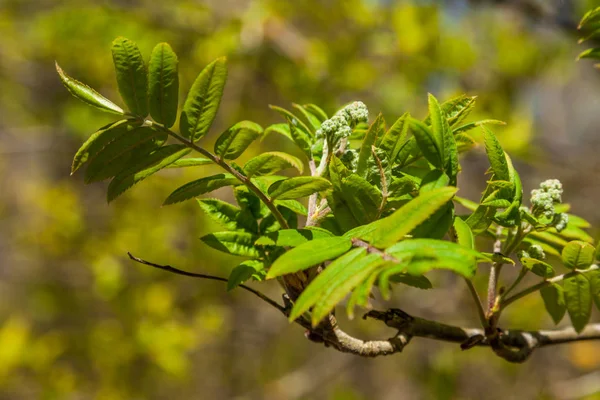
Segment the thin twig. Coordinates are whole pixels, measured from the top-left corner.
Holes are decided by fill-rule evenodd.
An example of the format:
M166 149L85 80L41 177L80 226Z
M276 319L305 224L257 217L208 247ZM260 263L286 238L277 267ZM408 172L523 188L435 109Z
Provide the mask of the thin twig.
M512 303L521 298L526 296L554 283L557 283L570 278L576 275L600 269L598 265L595 264L584 270L574 270L568 273L563 274L543 281L529 287L519 292L512 296L507 298L501 302L501 309L505 308Z
M476 306L477 311L482 327L486 328L488 326L488 322L486 318L485 312L480 298L471 280L465 277L464 280L467 286Z
M189 272L175 268L169 265L159 265L134 256L128 251L128 255L130 259L141 264L146 265L180 275L191 277L218 281L227 283L229 279L221 277L205 274ZM252 288L240 283L239 287L255 295L272 306L277 309L285 315L287 315L285 308L264 294Z
M501 269L503 263L500 261L496 261L492 263L490 271L489 279L488 283L487 300L487 318L489 318L493 315L493 311L496 303L497 286ZM501 237L502 231L502 227L498 225L496 233L496 239L494 243L493 250L493 254L500 254L502 250L502 242Z

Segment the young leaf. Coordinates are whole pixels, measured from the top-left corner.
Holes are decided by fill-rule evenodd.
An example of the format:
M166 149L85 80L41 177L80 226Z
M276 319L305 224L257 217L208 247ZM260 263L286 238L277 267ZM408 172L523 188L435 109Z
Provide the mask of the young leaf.
M352 231L348 232L345 236L352 237L357 237L371 242L373 246L381 248L387 247L401 240L415 228L448 202L453 197L457 190L455 187L444 187L439 189L433 190L420 195L412 200L389 216L365 226L359 227Z
M292 137L288 123L276 123L278 124L273 124L267 127L264 131L261 141L265 139L269 133L273 132L283 136L287 138L292 141L294 141L294 138Z
M360 148L358 160L356 173L360 176L365 177L367 169L368 160L372 157L372 146L374 145L377 138L384 130L385 122L382 114L380 113L375 120L370 126L367 132Z
M589 321L591 313L592 300L591 298L590 283L584 275L579 274L564 281L564 291L566 307L575 331L579 333L582 331Z
M460 153L463 153L468 151L477 146L477 144L474 139L470 136L466 134L462 133L457 133L459 134L455 134L455 139L457 147L457 151Z
M183 107L180 123L180 130L182 135L194 142L203 137L208 131L213 122L217 112L223 92L227 76L226 59L222 57L209 64L199 75L192 86Z
M474 275L476 264L478 259L483 259L481 253L474 250L463 247L455 243L441 240L429 239L411 239L397 243L386 250L386 254L390 254L398 259L403 260L410 259L411 261L406 268L406 272L412 275L421 275L432 269L448 269L464 276L470 278Z
M314 266L331 259L336 258L345 253L351 248L352 244L350 238L340 237L330 237L328 238L314 239L295 248L285 253L276 260L271 267L267 275L267 279L270 279L287 274L294 273Z
M139 125L131 120L121 120L110 124L109 124L101 128L89 137L87 141L81 146L74 157L71 170L71 175L86 162L92 160L105 146L125 133Z
M350 292L364 280L368 278L373 271L386 262L377 254L370 254L362 258L356 259L344 264L340 275L336 276L336 279L332 280L320 297L319 301L314 305L311 318L313 327L317 326L319 322L329 314L339 302L343 300Z
M463 220L457 217L456 217L453 224L455 235L456 233L456 242L460 245L467 248L471 249L475 249L475 243L474 236L468 224Z
M598 22L600 19L600 7L597 7L597 8L587 11L582 18L578 26L578 29L582 29L585 25L595 22Z
M301 175L303 172L303 163L297 158L286 153L280 152L266 152L255 157L248 161L244 166L244 171L247 177L250 177L254 175L270 175L281 170L291 167L295 168Z
M356 306L367 307L369 306L369 300L374 284L378 277L379 272L376 268L368 278L364 279L353 291L347 303L346 308L348 318L352 320L354 317L354 309Z
M326 238L334 236L330 232L323 229L283 229L272 233L271 233L258 239L254 244L261 245L273 245L283 247L296 247L312 240Z
M566 307L564 295L564 289L560 286L556 284L550 284L552 285L543 288L539 291L544 302L545 307L547 311L550 315L555 324L558 324L562 319L566 311Z
M205 177L188 183L180 187L170 194L163 204L164 205L174 204L180 202L190 199L223 187L239 184L239 181L230 174L221 173L216 175Z
M468 123L453 129L453 133L456 137L457 142L459 134L466 136L463 132L466 132L479 126L490 124L495 125L505 125L507 124L503 121L492 119L488 119L484 120L478 121Z
M396 283L401 283L413 287L420 289L432 289L433 287L432 283L426 277L422 275L421 276L417 276L401 273L403 274L398 274L390 276L390 281Z
M296 177L276 182L268 188L272 199L277 198L281 200L290 199L294 199L311 195L311 194L325 190L331 187L331 183L327 180L319 177L306 176Z
M561 257L564 264L567 268L574 269L586 269L594 262L595 248L589 243L581 241L571 241L566 244L562 251Z
M142 55L137 45L132 41L123 37L117 37L112 44L112 53L116 74L119 91L126 105L133 114L144 117L148 114L148 78L146 66Z
M545 278L549 278L554 276L555 274L553 267L547 263L533 258L523 257L525 258L520 259L521 263L528 269L536 275Z
M440 107L442 112L446 117L450 126L455 126L465 119L470 113L474 107L476 98L476 96L468 96L463 94L445 101ZM424 122L430 125L431 116L430 114Z
M66 87L73 96L86 103L101 110L119 115L123 115L124 111L118 106L110 101L88 86L68 76L60 67L57 62L55 63L56 69L64 86Z
M211 219L220 224L226 229L231 231L240 230L244 230L248 232L257 232L258 228L256 220L250 214L250 213L235 206L227 202L217 199L197 199L200 207Z
M309 137L311 131L305 123L295 115L284 108L272 105L268 107L277 112L281 115L287 120L290 127L291 128L295 127L299 127L301 131Z
M252 278L256 280L261 280L265 272L265 267L262 261L254 260L246 260L241 263L232 270L229 276L227 284L227 291L230 291L237 287L241 284Z
M310 128L312 128L311 133L313 133L318 129L319 129L321 125L321 121L314 115L303 106L298 104L292 103L292 106L302 114L309 123L310 124Z
M111 182L108 187L107 194L107 201L110 202L130 188L134 185L171 164L192 151L184 145L178 145L174 144L159 148L148 156L144 158L130 168L117 175Z
M484 134L484 139L486 151L493 172L497 180L511 181L508 164L505 154L495 135L488 129L484 126L480 126Z
M168 43L160 43L154 47L151 55L149 65L149 72L148 76L149 82L148 93L150 114L155 121L169 128L175 123L177 116L179 89L178 64L178 60L177 56Z
M396 120L396 121L388 130L381 139L380 143L378 147L385 151L389 160L396 160L399 153L406 140L408 132L410 113L406 113Z
M232 160L238 158L247 148L250 144L262 134L262 127L254 122L248 121L242 121L235 124L219 136L214 146L215 153L223 158Z
M323 294L331 284L339 280L339 276L346 268L350 263L364 258L366 254L366 249L362 248L356 248L335 260L316 277L302 293L296 301L289 317L289 321L293 321L306 312L318 302L319 302Z
M305 103L304 108L315 116L321 123L328 119L328 117L326 113L319 107L313 104L306 104Z
M442 154L434 135L428 126L417 120L411 118L410 126L419 148L427 160L435 167L439 169L444 169Z
M215 249L229 254L255 258L260 256L260 251L253 245L256 238L253 234L245 232L216 232L202 237L201 240L206 244Z

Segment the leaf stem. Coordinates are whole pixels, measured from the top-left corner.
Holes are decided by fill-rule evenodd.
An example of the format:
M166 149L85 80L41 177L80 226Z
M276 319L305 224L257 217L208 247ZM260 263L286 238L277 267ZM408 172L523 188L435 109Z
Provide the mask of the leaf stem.
M480 298L471 280L467 278L463 278L475 303L479 318L483 328L487 328L489 324L486 318L485 312Z
M189 148L198 152L216 164L235 177L259 197L260 200L266 205L277 220L283 229L288 229L289 225L272 200L266 195L247 177L232 167L225 161L221 158L213 154L209 151L197 145L191 141L179 135L162 125L152 121L152 125L157 127L161 130L185 145Z

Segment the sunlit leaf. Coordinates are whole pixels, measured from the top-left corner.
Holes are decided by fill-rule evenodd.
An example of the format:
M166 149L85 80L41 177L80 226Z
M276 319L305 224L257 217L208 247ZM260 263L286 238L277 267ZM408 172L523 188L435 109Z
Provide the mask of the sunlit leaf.
M219 107L227 77L226 59L221 57L209 64L199 75L192 86L183 107L180 122L180 130L182 135L193 142L201 138L207 133L213 122Z
M112 53L116 74L119 91L126 105L133 114L144 117L148 114L148 78L147 69L142 55L137 45L132 41L123 37L117 37L112 44Z
M410 114L406 113L396 120L396 121L385 133L381 139L378 147L386 152L389 160L396 160L397 157L406 139L408 133Z
M246 260L241 263L232 270L229 276L227 284L227 291L230 291L237 287L248 280L253 278L256 280L261 280L265 273L265 267L262 261L254 260Z
M486 151L493 172L497 180L511 181L508 164L505 154L495 135L488 129L484 126L480 126L484 134L484 139Z
M566 307L573 326L576 332L579 333L582 331L589 321L591 313L592 302L590 286L589 280L582 274L579 274L565 280L563 284Z
M88 86L68 76L60 67L57 62L55 66L62 82L72 95L82 101L101 110L116 114L123 115L124 111L118 106L110 101Z
M269 187L269 194L273 199L277 198L281 200L290 199L294 199L311 195L313 193L325 190L331 187L331 183L327 180L319 177L304 176L285 179L287 180L279 181Z
M564 247L561 256L563 262L566 267L572 269L584 269L589 267L594 262L595 250L594 246L586 242L580 241L570 241Z
M301 175L303 172L303 163L297 158L286 153L280 152L266 152L255 157L248 161L244 166L244 171L246 176L250 177L254 175L269 175L284 169L292 167L296 169Z
M547 263L543 261L528 257L520 258L521 263L528 269L533 273L538 276L545 278L549 278L554 276L555 274L553 267Z
M546 309L555 324L557 324L561 321L564 316L566 311L566 307L564 295L564 289L560 286L556 284L552 284L541 289L540 292L542 298Z
M238 158L247 148L250 144L262 134L262 127L254 122L248 121L242 121L233 125L219 136L214 146L215 153L223 158L232 160Z
M160 43L154 47L150 57L148 78L149 82L148 93L150 114L155 121L169 127L173 126L177 117L179 89L178 62L177 56L168 43Z
M453 224L454 230L456 234L456 242L460 245L467 248L471 249L475 249L475 243L474 236L468 224L463 220L457 217L456 217Z
M239 184L239 181L230 174L221 173L216 175L205 177L188 183L173 191L164 202L163 205L173 204L190 199L223 187Z
M314 239L295 248L285 253L276 260L271 267L267 275L267 279L271 279L275 277L300 271L334 258L338 257L348 251L352 246L350 238L340 237L330 237L328 238Z
M332 237L333 234L323 229L283 229L271 233L258 239L254 244L261 245L273 245L283 247L296 247L312 240Z
M198 157L194 158L183 158L176 161L168 166L167 168L181 168L199 166L211 164L213 163L212 161L206 158L201 157Z
M380 113L375 120L370 126L361 145L357 164L357 168L356 173L360 176L364 177L366 174L368 160L372 157L372 147L375 143L377 137L381 135L384 131L385 122L382 114Z
M430 128L418 120L411 119L410 126L419 148L427 160L435 167L439 169L444 169L442 155L434 135Z
M238 232L218 232L206 235L201 238L204 243L215 249L229 254L255 258L260 256L260 251L253 245L257 237L250 233L237 231Z

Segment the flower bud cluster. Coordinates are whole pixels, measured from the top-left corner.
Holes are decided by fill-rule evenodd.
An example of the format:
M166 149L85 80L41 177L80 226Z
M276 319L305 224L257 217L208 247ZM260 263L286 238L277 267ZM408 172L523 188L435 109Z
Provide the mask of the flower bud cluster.
M560 181L556 179L550 179L541 183L539 189L535 189L531 191L531 202L533 214L537 217L543 217L551 221L549 225L555 227L559 232L566 228L568 221L568 215L563 213L555 213L555 204L560 204L562 200L563 187Z
M545 253L541 246L536 244L534 244L529 247L527 251L525 250L519 250L517 254L517 255L519 259L526 258L531 258L539 260L544 260L546 257Z
M368 122L368 110L365 104L359 101L355 101L339 111L331 118L324 121L316 132L316 139L326 138L330 144L338 143L341 139L349 137L351 135L353 126L360 122Z

